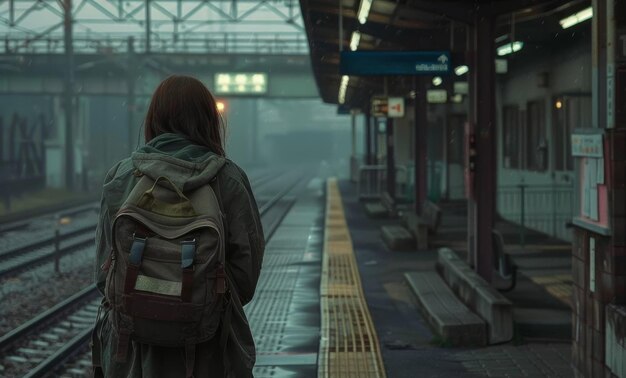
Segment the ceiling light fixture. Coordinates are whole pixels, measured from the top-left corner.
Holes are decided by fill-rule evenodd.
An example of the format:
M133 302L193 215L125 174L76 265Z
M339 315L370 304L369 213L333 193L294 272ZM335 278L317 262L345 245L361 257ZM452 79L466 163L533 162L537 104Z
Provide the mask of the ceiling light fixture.
M466 65L462 65L457 67L456 67L454 71L457 76L461 76L465 74L469 71L469 67Z
M443 80L441 77L437 76L432 79L432 83L434 86L438 86L442 84Z
M359 21L361 24L365 24L367 20L373 0L361 0L360 6L359 7L357 16Z
M345 75L343 75L341 79L340 87L339 89L338 100L339 104L344 104L345 102L347 88L349 81L349 76Z
M560 20L559 22L562 28L566 29L573 26L592 18L593 16L593 7L588 7L578 12Z
M497 55L499 56L503 56L511 54L519 51L523 48L524 44L523 42L519 41L516 41L500 46L497 49Z
M350 43L350 47L351 51L356 51L358 48L361 36L361 33L357 31L353 31Z

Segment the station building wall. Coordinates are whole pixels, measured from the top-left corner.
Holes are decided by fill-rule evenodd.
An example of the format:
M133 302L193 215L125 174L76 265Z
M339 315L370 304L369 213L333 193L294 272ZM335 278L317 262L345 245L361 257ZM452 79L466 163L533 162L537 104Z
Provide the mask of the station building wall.
M575 200L573 166L568 148L572 129L591 126L591 43L580 43L575 46L565 47L557 51L539 53L542 58L513 62L508 73L498 77L496 92L498 146L497 150L498 172L497 208L500 215L504 218L517 223L521 222L522 186L524 191L524 222L526 226L568 241L572 240L571 230L565 226L571 219Z

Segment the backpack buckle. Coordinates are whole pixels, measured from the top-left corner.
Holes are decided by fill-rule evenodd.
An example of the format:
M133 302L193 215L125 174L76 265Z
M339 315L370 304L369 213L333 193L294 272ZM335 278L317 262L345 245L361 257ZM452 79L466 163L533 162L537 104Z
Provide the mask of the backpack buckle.
M147 239L146 237L143 238L136 235L136 233L133 233L133 244L132 242L129 258L130 263L135 266L140 266Z
M181 268L186 269L193 268L194 257L196 250L196 239L194 239L181 242Z

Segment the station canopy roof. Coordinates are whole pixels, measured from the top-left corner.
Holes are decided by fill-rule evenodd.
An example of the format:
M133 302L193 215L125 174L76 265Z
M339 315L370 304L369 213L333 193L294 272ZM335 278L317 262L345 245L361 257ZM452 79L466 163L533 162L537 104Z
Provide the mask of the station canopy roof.
M133 47L136 52L146 52L148 34L150 53L284 54L309 54L300 8L296 0L265 1L259 0L72 0L73 37L75 53L125 52L129 44L129 38L133 37ZM0 44L0 52L48 54L64 52L64 0L0 0Z
M341 45L344 51L356 50L360 51L383 50L405 51L434 50L452 51L452 65L465 64L468 26L474 22L473 13L480 8L489 8L498 15L496 27L496 45L510 44L515 41L522 41L525 48L506 57L510 65L557 46L576 42L590 36L590 21L565 30L561 26L559 20L590 7L590 0L455 0L300 0L310 47L310 56L319 90L324 102L339 104L339 90L342 79L339 70ZM362 77L350 76L345 101L346 107L365 108L371 96L383 93L385 85L382 77ZM414 77L389 76L386 85L390 95L408 96L414 85ZM361 8L370 5L369 13L363 12ZM339 32L340 21L343 26L343 33Z

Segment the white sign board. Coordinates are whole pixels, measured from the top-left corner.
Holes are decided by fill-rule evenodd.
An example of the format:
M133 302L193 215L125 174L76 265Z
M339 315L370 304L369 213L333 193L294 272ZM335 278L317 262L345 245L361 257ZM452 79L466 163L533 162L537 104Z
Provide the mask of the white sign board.
M430 103L446 103L447 101L447 91L444 89L434 89L432 90L428 90L427 93L427 102Z
M469 93L469 89L468 82L454 82L453 89L454 89L454 93L463 95L467 95Z
M405 113L405 107L404 98L400 97L388 97L388 109L387 113L388 117L393 118L399 118L404 117Z
M508 61L505 59L496 59L495 61L495 65L496 73L499 74L506 74L508 71Z
M603 138L601 134L572 134L571 139L571 146L572 156L584 157L588 157L603 158Z

